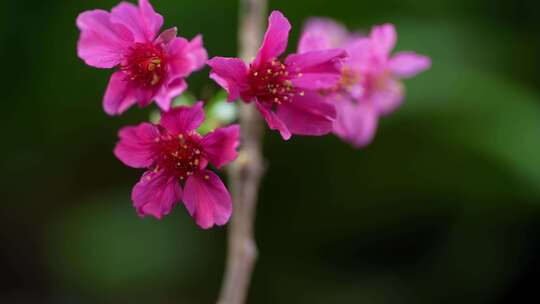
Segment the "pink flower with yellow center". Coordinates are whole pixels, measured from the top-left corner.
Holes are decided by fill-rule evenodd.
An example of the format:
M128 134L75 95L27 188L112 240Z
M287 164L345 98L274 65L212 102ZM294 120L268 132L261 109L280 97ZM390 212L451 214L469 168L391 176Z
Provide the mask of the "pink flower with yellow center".
M199 35L191 41L176 36L176 28L169 29L158 35L159 30L163 24L163 17L155 12L148 0L139 0L139 6L124 2L120 3L109 12L102 10L92 10L81 13L77 19L77 26L81 32L78 44L78 55L86 64L98 68L111 68L118 67L118 71L114 72L109 82L103 101L103 106L106 113L110 115L119 115L136 103L141 107L146 106L154 100L162 110L168 111L173 98L181 94L188 87L184 79L194 71L200 69L204 66L208 56L202 45L202 39Z
M273 11L269 18L269 24L261 47L256 57L248 66L240 58L233 58L215 57L207 62L212 69L210 76L229 93L229 102L240 98L247 103L254 102L271 129L278 130L283 138L287 140L294 134L301 135L323 135L331 132L336 113L334 105L320 95L319 90L331 88L339 82L340 76L339 64L346 54L343 49L331 49L290 55L283 60L278 57L286 50L291 25L279 11Z
M349 56L343 64L341 72L342 77L338 85L325 92L329 100L336 105L337 117L332 130L336 135L357 147L367 146L373 139L377 128L379 117L390 114L398 108L404 98L404 87L401 80L415 75L431 67L431 60L427 57L411 52L400 52L391 57L391 52L395 47L397 36L394 26L389 24L374 27L368 37L348 33L345 27L328 19L313 19L307 23L299 43L299 52L304 53L338 47L342 47L347 50Z
M196 130L205 119L201 101L192 107L182 106L163 113L159 124L143 123L137 126L124 127L119 133L120 140L113 151L116 157L126 165L135 168L143 168L147 170L132 190L132 199L137 213L142 216L150 215L160 219L169 214L177 203L183 202L189 213L200 227L206 229L216 225L225 225L232 214L232 203L230 194L218 176L207 168L209 163L219 169L236 158L240 130L238 124L214 130L205 136L201 136Z

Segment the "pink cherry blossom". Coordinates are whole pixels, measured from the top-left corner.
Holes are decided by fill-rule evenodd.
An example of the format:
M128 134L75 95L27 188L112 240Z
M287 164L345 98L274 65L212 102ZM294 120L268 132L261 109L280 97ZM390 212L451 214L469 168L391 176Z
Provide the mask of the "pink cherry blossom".
M139 0L138 6L123 1L109 12L102 10L92 10L81 13L77 19L77 26L81 32L78 44L78 55L86 64L98 68L111 68L118 67L117 71L113 73L105 93L103 104L105 112L110 115L119 115L136 103L141 107L146 106L154 100L163 111L169 110L172 99L182 93L188 87L184 79L194 71L200 69L204 66L207 59L207 54L200 35L189 41L184 38L176 37L176 28L169 29L157 35L163 23L163 17L155 12L148 0Z
M217 129L202 137L196 130L205 119L201 101L192 107L182 106L163 113L159 124L143 123L137 126L124 127L119 133L120 140L114 150L115 156L127 166L147 169L132 191L132 199L137 213L142 217L149 215L160 219L169 214L177 203L182 201L189 213L200 227L207 229L215 225L223 225L227 223L232 213L232 203L230 194L218 176L207 168L209 163L218 169L236 159L240 132L239 125L234 125Z
M320 95L319 90L324 89L330 89L338 84L340 77L340 69L339 64L346 54L343 49L325 49L290 55L283 60L278 57L286 50L291 24L279 11L273 11L269 18L269 24L261 47L256 57L248 66L239 58L214 57L207 63L212 69L210 76L229 93L229 102L240 98L247 103L253 102L265 119L269 127L274 130L278 130L285 140L289 139L293 134L318 136L331 132L336 113L334 105Z
M362 37L357 34L349 34L343 26L328 19L315 19L307 23L299 44L299 52L304 53L338 47L342 47L347 50L349 56L342 65L340 82L337 86L325 92L328 100L335 104L337 112L337 118L334 123L333 132L339 137L357 147L367 146L372 140L375 134L379 117L383 115L388 115L398 108L404 98L404 89L401 79L411 77L431 67L430 57L419 55L413 52L400 52L393 56L390 55L396 44L397 36L394 26L389 24L374 27L368 37Z

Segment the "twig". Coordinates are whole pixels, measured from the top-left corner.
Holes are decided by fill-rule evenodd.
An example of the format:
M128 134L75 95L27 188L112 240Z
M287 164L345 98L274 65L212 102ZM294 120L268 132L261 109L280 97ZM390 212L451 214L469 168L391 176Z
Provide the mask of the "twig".
M256 206L260 182L264 169L261 149L263 132L261 118L253 105L246 105L239 102L239 119L241 127L241 149L239 157L230 168L229 177L234 206L233 217L229 225L228 248L225 275L218 304L244 304L247 297L254 265L257 258L257 249L254 236L254 229ZM239 33L240 55L247 63L255 56L261 41L266 10L267 0L240 0L240 26Z

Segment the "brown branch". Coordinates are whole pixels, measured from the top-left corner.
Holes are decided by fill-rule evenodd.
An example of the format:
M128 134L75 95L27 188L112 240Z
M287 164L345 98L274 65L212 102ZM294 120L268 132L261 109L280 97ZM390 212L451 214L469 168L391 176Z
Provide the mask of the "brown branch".
M256 206L260 182L264 169L261 149L263 132L261 118L254 106L239 103L239 119L241 127L241 149L239 157L230 168L229 177L234 206L233 217L229 225L228 248L225 275L218 304L244 304L248 294L253 269L257 258L257 249L254 236L254 229ZM261 41L266 10L267 0L240 0L240 27L239 32L240 56L248 63L256 54Z

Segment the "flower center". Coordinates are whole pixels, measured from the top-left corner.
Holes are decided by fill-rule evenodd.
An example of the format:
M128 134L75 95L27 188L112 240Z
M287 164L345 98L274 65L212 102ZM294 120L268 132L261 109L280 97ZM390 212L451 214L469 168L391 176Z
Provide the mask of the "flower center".
M164 78L166 70L166 56L161 46L150 43L136 43L128 52L121 64L121 69L126 75L129 80L142 87L152 87L156 86L162 82Z
M344 94L346 96L350 96L354 98L363 95L364 89L362 83L365 79L359 73L348 67L343 67L341 71L341 75L340 80L335 86L328 90L323 93L337 94L335 96L340 96Z
M355 85L357 85L361 80L361 78L359 74L349 68L343 68L342 70L340 82L339 82L338 86L345 89L348 89Z
M259 102L261 102L273 105L280 105L284 103L291 102L294 96L298 94L303 95L305 92L299 92L292 84L291 79L303 76L302 74L297 72L295 73L288 67L276 59L258 66L250 65L249 81L252 92L257 98Z
M385 71L378 74L370 73L366 74L363 80L363 82L365 89L365 96L370 97L374 93L378 91L384 91L388 89L388 81L391 76L390 71Z
M175 176L183 181L188 177L194 174L194 172L205 167L206 165L206 160L203 155L200 145L201 136L195 132L188 134L182 134L174 136L165 131L164 132L165 134L155 139L156 143L157 151L159 155L155 170L166 170L168 174Z

